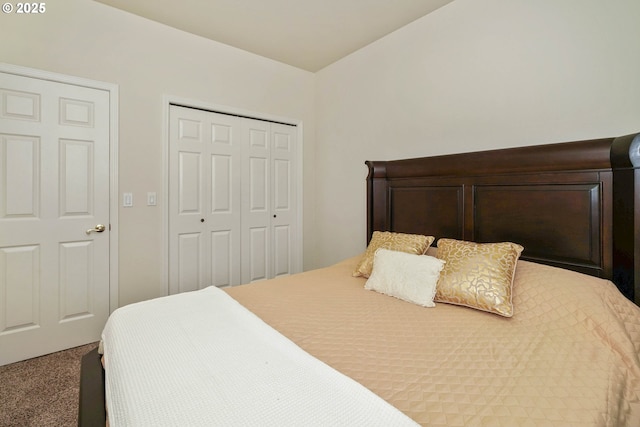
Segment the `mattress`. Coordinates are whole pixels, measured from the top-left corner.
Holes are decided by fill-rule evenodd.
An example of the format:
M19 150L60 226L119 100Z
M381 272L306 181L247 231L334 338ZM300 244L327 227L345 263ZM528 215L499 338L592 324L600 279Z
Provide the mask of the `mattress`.
M507 318L465 307L439 303L433 308L426 308L364 289L365 279L352 277L358 256L328 268L227 289L228 294L310 354L363 385L423 426L640 426L640 309L621 295L611 282L574 272L524 261L518 261L513 290L514 316Z

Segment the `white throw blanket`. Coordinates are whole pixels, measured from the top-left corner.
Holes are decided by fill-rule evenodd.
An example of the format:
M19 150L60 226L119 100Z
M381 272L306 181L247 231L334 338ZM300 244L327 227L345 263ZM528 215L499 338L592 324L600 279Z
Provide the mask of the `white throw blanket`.
M102 336L105 355L107 408L111 427L136 426L309 426L393 426L416 425L411 419L358 383L311 356L246 309L224 292L214 287L198 291L180 294L122 307L111 314Z

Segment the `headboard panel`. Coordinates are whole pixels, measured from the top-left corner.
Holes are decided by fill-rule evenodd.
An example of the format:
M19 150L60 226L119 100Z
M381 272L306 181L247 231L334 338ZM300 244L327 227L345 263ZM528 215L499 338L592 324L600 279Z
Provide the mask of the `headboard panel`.
M481 242L512 241L524 246L523 259L554 265L613 280L626 296L638 303L640 299L640 133L622 137L412 159L381 162L368 162L368 240L374 230L381 230L434 235L437 239L444 237Z

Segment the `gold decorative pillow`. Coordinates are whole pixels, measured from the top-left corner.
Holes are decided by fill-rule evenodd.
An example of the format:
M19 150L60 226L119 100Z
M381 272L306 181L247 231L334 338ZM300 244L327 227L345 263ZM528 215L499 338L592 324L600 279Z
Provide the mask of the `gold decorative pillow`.
M435 301L448 303L470 307L508 317L513 316L512 292L512 285L518 258L524 248L517 244L508 242L496 243L477 243L443 238L438 241L437 257L446 262L438 282Z
M370 242L361 260L353 273L354 277L362 276L368 278L372 271L374 256L377 249L381 248L403 252L418 255L423 255L435 239L433 236L428 236L413 234L374 231Z

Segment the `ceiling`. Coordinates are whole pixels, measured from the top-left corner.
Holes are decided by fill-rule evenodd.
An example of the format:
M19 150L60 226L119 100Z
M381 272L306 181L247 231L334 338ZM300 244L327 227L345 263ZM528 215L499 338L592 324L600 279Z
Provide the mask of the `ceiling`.
M94 0L101 3L207 38L303 69L314 72L326 66L452 1L448 0L179 0Z

